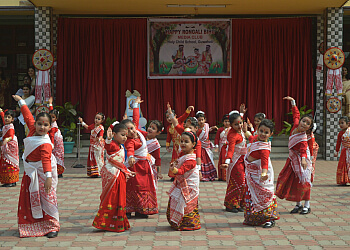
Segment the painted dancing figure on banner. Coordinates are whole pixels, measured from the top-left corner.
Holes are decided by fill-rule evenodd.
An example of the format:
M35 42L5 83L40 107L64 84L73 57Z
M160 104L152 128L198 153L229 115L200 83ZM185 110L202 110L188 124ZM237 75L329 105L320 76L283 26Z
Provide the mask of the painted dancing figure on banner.
M113 127L113 131L110 127L107 131L107 138L105 142L106 156L107 160L101 170L102 188L102 192L100 198L100 206L92 225L96 228L108 231L117 232L123 232L131 227L130 226L126 213L126 183L128 178L134 178L135 173L128 170L124 164L125 157L124 156L124 149L122 145L126 142L128 130L124 124L116 123Z
M338 155L341 146L342 147L336 174L336 181L338 185L344 185L344 186L348 183L350 183L350 177L349 179L350 173L350 129L349 125L350 119L346 116L344 116L339 119L339 126L341 130L338 134L336 147L336 151L334 155L336 158Z
M15 112L11 110L7 110L3 111L0 107L0 114L2 121L3 125L2 130L2 142L0 154L0 181L3 187L14 187L19 180L19 163L18 144L13 123L15 116Z
M169 175L174 177L175 179L169 191L168 190L169 198L167 213L167 219L172 228L179 231L192 230L197 230L201 228L200 221L200 216L198 210L199 182L199 171L196 165L196 155L194 152L195 145L198 140L196 134L189 130L181 134L181 156L177 162L172 163L169 169Z
M13 97L19 104L25 121L30 131L27 138L24 141L24 151L23 155L24 171L21 186L18 207L18 226L20 237L33 237L46 236L49 238L57 237L60 228L56 192L58 180L57 175L57 168L56 159L52 153L53 146L49 137L48 133L51 127L51 118L48 113L43 112L38 114L35 121L25 102L20 96L14 95Z
M104 164L104 141L103 136L104 132L104 128L102 124L105 119L104 113L98 112L95 116L95 124L88 125L84 122L82 118L78 117L80 122L84 128L91 131L89 153L87 163L87 175L90 177L95 177L95 178L99 176L99 171Z
M158 213L158 207L156 191L156 185L153 173L152 166L155 162L153 157L149 153L147 149L147 143L145 137L147 132L138 129L139 114L138 113L139 103L143 102L139 96L132 106L133 110L133 121L127 119L120 122L128 128L128 137L125 143L128 158L127 159L126 165L131 172L136 172L136 176L127 182L126 205L127 218L131 218L131 213L134 212L136 217L146 218L150 215Z
M57 170L58 178L59 178L63 177L64 169L65 171L64 160L64 148L63 137L59 128L58 129L57 121L59 117L59 113L58 110L53 109L52 103L53 99L51 96L49 99L49 113L51 117L52 122L51 127L49 134L51 141L54 146L54 148L52 152L55 157L56 157L57 165Z
M214 147L212 143L209 139L209 134L213 129L217 129L216 125L210 128L208 123L206 123L206 119L205 114L203 111L199 111L196 113L196 117L198 121L198 124L199 128L197 132L198 139L201 141L201 165L202 181L214 181L217 177L217 173L213 157L213 153L210 149Z
M229 119L231 127L228 133L227 137L228 143L228 147L225 162L219 167L223 168L227 168L227 187L224 205L226 207L226 211L236 213L243 212L244 203L245 187L245 174L244 157L246 153L246 140L242 129L243 125L242 117L237 110L230 113Z
M252 136L250 132L247 132L247 123L244 124L244 131L250 142L247 148L247 153L244 159L245 165L246 187L244 217L245 219L243 224L247 225L256 226L263 225L264 228L272 228L275 224L275 220L280 219L276 210L277 206L276 197L274 193L274 173L270 158L269 156L271 151L271 142L269 142L269 137L273 134L274 126L273 122L265 119L261 121L257 129L257 136Z
M206 75L209 74L210 67L213 61L211 51L211 47L210 45L206 45L206 50L202 52L201 59L199 62L198 68L197 69L196 74Z
M310 154L307 141L306 131L313 127L313 118L309 115L304 115L300 120L300 114L294 99L288 96L283 98L285 100L289 100L292 106L293 120L294 122L289 139L289 156L284 167L278 177L276 188L276 195L281 199L285 199L289 201L295 201L296 205L291 213L307 214L311 212L310 203L310 197L312 184L311 180L312 170L312 163L310 158ZM305 202L304 207L300 204L303 199Z

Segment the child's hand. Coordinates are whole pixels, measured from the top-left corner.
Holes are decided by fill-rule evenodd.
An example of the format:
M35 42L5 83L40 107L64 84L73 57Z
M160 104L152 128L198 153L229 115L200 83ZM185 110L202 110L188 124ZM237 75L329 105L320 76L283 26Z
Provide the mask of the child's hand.
M287 96L282 99L284 100L292 101L295 99L289 96Z
M80 117L78 117L79 122L82 123L83 123L83 119Z
M217 126L213 126L209 128L209 132L211 132L213 130L218 130L218 127Z
M172 114L172 110L170 105L168 101L167 106L167 112L168 114Z
M306 159L304 158L302 158L301 164L304 170L306 170L307 166Z
M50 177L48 178L46 178L44 185L45 192L48 194L50 193L52 185L52 178Z
M111 140L113 136L113 132L111 128L109 127L107 131L107 139L110 140Z
M48 101L51 106L53 102L53 97L52 96L48 99L50 100Z
M126 113L125 113L123 117L123 121L124 120L128 119L128 117Z
M334 155L334 157L338 157L338 152L335 152Z
M168 152L172 152L172 149L168 146L166 146L167 153Z
M23 99L19 96L17 95L12 95L13 99L18 102L19 101Z
M246 113L247 109L244 103L243 102L240 106L240 113Z
M140 96L136 98L135 103L138 103L139 104L143 102L143 99L142 101Z
M221 163L220 168L225 169L229 168L228 167L228 164L222 164Z
M159 179L163 179L163 175L161 173L157 173L157 178Z
M194 106L188 106L187 109L189 112L194 111Z
M247 122L244 122L243 127L242 129L245 134L247 132L247 128L248 128Z
M135 158L133 157L129 157L128 162L130 167L132 167L135 163Z
M249 118L247 118L247 122L248 128L252 129L250 128L252 128L252 123L251 123Z
M263 182L267 180L268 179L268 175L264 175L263 177L262 175L260 181Z

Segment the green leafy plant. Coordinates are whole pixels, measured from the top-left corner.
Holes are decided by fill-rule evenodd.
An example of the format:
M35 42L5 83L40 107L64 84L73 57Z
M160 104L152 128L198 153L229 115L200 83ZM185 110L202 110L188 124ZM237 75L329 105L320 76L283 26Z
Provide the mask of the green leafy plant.
M54 107L59 111L59 116L62 121L63 119L63 121L60 126L60 129L63 136L63 138L65 142L69 142L76 141L77 134L77 130L76 119L78 114L81 114L76 109L79 104L79 102L74 105L70 102L66 102L63 106L58 106Z
M107 132L108 129L110 125L114 123L116 120L116 118L115 117L111 119L110 117L107 117L104 122L103 127L104 125L104 136L106 136Z
M293 126L292 124L286 121L283 121L284 125L284 128L279 132L278 136L283 134L288 135L290 135L291 130ZM310 109L307 109L307 106L305 105L299 109L300 117L301 117L305 115L309 114L314 110ZM292 110L286 115L291 116L293 115Z

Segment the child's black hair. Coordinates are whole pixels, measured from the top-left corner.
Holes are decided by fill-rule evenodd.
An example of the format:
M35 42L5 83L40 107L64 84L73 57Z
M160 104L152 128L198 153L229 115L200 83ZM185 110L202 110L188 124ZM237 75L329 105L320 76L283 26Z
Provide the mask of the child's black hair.
M201 117L204 117L202 118L206 119L205 114L204 112L197 112L195 117L198 119Z
M162 132L163 130L163 125L161 121L157 120L151 120L150 124L153 124L151 123L155 124L155 125L157 128L157 132Z
M237 119L241 117L242 116L238 113L234 113L230 115L229 118L230 124L231 124Z
M271 120L267 119L263 119L259 125L258 128L262 127L260 126L264 126L268 128L269 128L271 133L274 131L274 124Z
M123 130L127 130L127 129L126 125L122 123L120 123L116 124L113 128L113 132L116 133L117 133Z
M22 89L26 87L30 90L31 90L31 85L29 84L24 84L22 87Z
M194 148L197 143L198 139L197 134L191 131L186 131L182 133L182 135L186 135L190 137L192 143L194 143Z
M102 116L102 121L106 120L105 119L105 115L101 112L97 112L96 115L98 115Z
M188 117L185 122L186 124L189 120L190 121L190 125L194 126L192 127L197 127L197 129L199 125L198 124L198 120L194 117Z
M10 115L12 118L15 118L15 112L12 110L6 110L4 113L5 117L6 116Z
M258 113L256 114L255 114L254 118L258 118L261 122L263 119L266 119L266 115L263 113Z
M173 115L176 116L175 110L172 110ZM167 112L166 110L165 115L168 115L168 111Z
M50 111L49 110L49 114L54 114L56 117L57 120L59 117L59 111L55 109L54 109Z
M52 123L52 119L50 115L49 114L45 112L43 112L39 113L36 117L36 122L39 118L43 117L47 117L49 119L50 125Z
M222 122L224 122L224 120L229 120L229 116L230 115L226 114L222 117Z
M132 123L134 122L129 119L124 119L126 120L122 120L119 124L122 124L126 126L126 124L130 123L134 125L136 124Z
M339 122L342 120L346 122L347 123L349 123L349 117L347 116L343 116L339 118Z

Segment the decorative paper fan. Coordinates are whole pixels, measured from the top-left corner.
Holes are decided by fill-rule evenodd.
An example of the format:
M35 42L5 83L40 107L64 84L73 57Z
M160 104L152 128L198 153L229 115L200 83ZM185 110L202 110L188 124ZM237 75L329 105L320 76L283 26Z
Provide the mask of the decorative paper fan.
M335 47L331 47L333 48L329 48L324 54L324 62L327 68L328 67L330 69L336 69L340 68L344 64L345 58L344 52L339 48Z
M53 55L49 50L43 49L38 49L34 54L32 58L32 60L34 67L41 71L46 71L50 69L53 65L54 59Z
M44 112L49 113L49 108L48 110L47 106L42 105L42 106L37 107L35 114L36 116L41 113Z
M341 100L337 99L339 98L333 97L331 98L329 98L326 104L327 110L331 113L337 113L341 108Z

